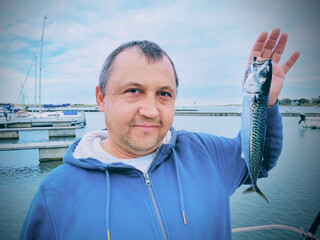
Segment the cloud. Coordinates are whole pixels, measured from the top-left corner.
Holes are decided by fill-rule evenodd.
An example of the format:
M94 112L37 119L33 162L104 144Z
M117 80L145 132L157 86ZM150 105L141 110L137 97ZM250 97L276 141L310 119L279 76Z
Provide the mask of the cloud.
M299 77L292 77L289 79L288 80L288 81L297 82L307 83L310 82L308 83L313 82L318 83L320 87L320 75L313 75L315 76Z
M9 68L5 68L1 67L0 70L1 87L0 90L0 102L16 102L17 99L19 95L21 85L24 81L18 81L17 78L21 80L25 78L25 75L21 74L19 71L13 70ZM26 85L26 89L27 88L31 85Z
M20 40L16 40L10 44L7 49L7 51L12 52L14 52L25 48L30 45L28 45L28 44Z
M317 68L319 64L319 33L316 21L319 21L319 6L309 6L316 2L310 0L310 4L283 1L279 2L258 2L250 0L244 4L238 1L231 1L227 3L221 3L214 1L198 1L184 0L174 4L170 1L153 2L145 1L98 1L29 1L14 0L2 2L0 32L0 61L3 66L15 73L20 73L20 79L25 75L34 53L34 48L41 38L43 16L49 14L45 27L45 37L43 53L43 77L45 94L54 95L59 99L85 100L82 97L86 91L97 83L101 65L109 53L122 43L136 39L148 39L156 42L165 49L175 63L180 79L180 99L196 98L192 89L199 89L214 91L218 88L230 97L230 92L239 90L251 48L259 33L264 30L271 31L273 27L279 26L289 33L289 39L283 59L287 59L294 50L301 50L301 57L296 65L288 74L287 79L313 79L312 76L317 76ZM50 86L52 94L45 90L46 86ZM8 81L3 76L0 81ZM213 93L212 100L218 95Z

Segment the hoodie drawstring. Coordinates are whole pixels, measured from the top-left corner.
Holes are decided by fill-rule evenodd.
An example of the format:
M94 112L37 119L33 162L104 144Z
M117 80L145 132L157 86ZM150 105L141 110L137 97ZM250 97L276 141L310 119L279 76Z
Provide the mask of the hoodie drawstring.
M185 210L184 197L182 189L182 183L181 181L179 168L177 160L176 161L175 151L171 151L173 152L173 158L175 165L177 181L178 185L179 195L180 203L180 207L183 219L184 224L186 225L187 223L186 224Z
M106 196L106 223L107 235L107 239L110 240L110 177L109 173L108 168L105 170L106 176L106 191L107 189Z

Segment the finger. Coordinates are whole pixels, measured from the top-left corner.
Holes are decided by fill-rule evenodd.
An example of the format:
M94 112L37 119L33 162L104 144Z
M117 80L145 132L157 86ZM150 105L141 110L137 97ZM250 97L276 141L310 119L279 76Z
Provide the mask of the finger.
M260 57L261 55L262 50L264 46L266 40L268 36L268 32L266 31L265 31L261 33L257 39L252 49L249 57L249 61L248 63L249 65L251 61L253 56Z
M281 68L284 72L286 74L295 63L299 57L300 56L300 52L299 51L295 51L297 52L294 52L291 56L281 67Z
M280 34L280 28L277 28L273 29L265 45L261 55L263 59L264 58L271 58L273 51L273 49L277 42Z
M271 57L273 61L275 61L276 63L280 63L279 62L281 58L281 56L285 48L288 37L287 33L282 33L278 42L275 48L274 49L274 50Z

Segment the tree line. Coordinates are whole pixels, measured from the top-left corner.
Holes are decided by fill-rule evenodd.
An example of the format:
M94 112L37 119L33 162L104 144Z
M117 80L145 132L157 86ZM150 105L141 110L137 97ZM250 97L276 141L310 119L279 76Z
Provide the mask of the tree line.
M285 98L280 100L279 99L279 104L282 105L291 105L291 104L296 105L311 104L309 103L314 104L319 104L320 102L320 98L312 99L312 100L304 98L296 99Z

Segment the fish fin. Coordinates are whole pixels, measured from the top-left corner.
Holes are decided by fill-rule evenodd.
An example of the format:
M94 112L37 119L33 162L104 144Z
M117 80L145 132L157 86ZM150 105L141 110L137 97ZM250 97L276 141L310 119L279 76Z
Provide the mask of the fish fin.
M259 186L255 186L255 189L251 186L242 193L245 194L255 192L260 196L269 204L269 202L267 198L261 191L258 187Z

